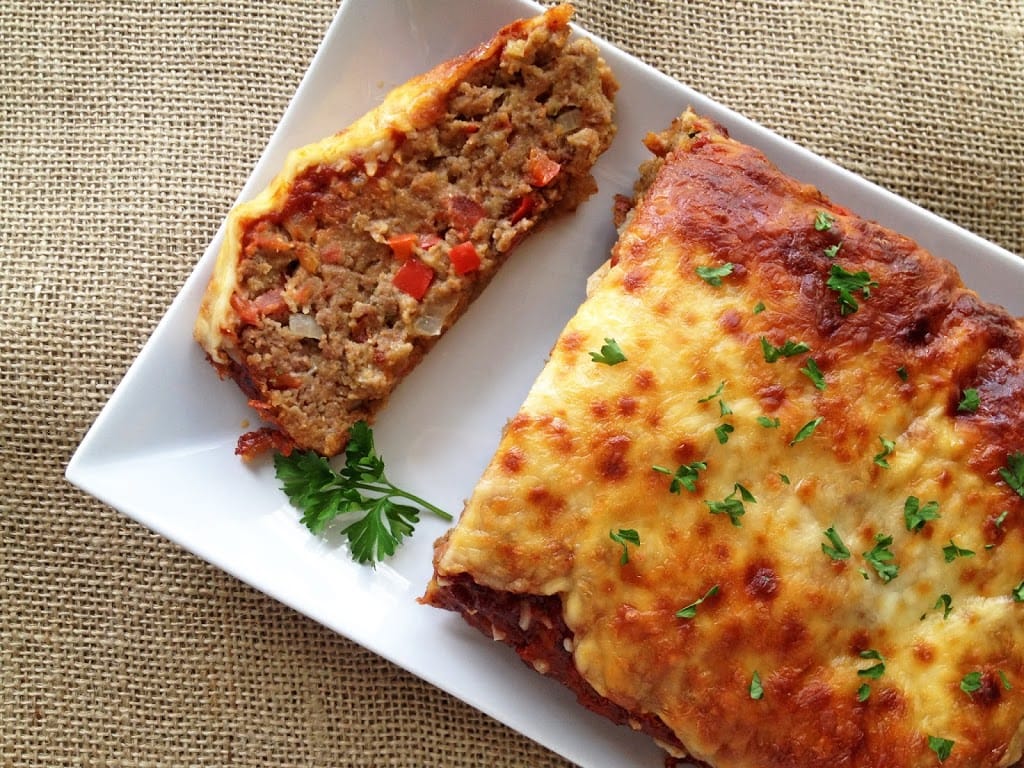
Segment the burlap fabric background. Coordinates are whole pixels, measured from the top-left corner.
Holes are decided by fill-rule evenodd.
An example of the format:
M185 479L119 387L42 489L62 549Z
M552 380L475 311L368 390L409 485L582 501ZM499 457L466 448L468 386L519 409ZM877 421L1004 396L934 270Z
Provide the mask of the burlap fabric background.
M65 462L191 270L254 164L337 9L333 0L193 2L110 0L56 4L9 1L0 5L0 255L0 506L0 763L4 766L563 766L564 761L369 653L242 585L68 486L62 477ZM578 19L584 26L741 112L1018 254L1024 253L1024 5L1020 0L769 0L717 3L664 0L634 5L607 0L578 0Z

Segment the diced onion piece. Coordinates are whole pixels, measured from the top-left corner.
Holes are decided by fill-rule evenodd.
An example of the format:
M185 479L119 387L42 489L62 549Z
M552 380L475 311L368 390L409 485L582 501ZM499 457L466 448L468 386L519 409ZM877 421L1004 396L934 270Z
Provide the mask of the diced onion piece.
M429 300L423 304L421 312L414 325L415 332L423 336L436 336L440 334L449 316L458 303L457 296L451 296L441 301Z
M562 113L556 117L555 122L558 129L565 134L576 130L581 127L583 120L582 110L575 108Z
M449 254L449 258L454 271L459 275L463 275L476 270L480 267L481 261L479 256L472 242L467 241L456 245L451 248Z
M301 313L294 313L290 315L288 325L290 331L304 338L319 339L323 337L323 331L312 315Z
M409 258L400 268L393 278L393 284L400 290L418 301L422 299L434 278L434 273L430 266L415 258Z

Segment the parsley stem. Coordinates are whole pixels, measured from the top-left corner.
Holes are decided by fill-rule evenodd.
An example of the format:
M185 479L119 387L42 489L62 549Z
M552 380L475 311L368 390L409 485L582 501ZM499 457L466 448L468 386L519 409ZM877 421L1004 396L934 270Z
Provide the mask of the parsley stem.
M447 521L453 521L453 516L443 510L421 498L413 494L396 487L388 481L384 481L386 487L370 483L355 482L350 485L361 490L379 493L386 498L398 497L406 499L415 503L439 517Z

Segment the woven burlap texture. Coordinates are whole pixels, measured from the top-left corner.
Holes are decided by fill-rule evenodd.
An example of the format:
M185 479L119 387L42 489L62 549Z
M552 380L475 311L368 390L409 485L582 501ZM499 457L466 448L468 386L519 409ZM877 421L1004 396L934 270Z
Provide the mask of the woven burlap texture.
M68 458L197 261L269 138L337 8L326 0L137 3L132 0L93 0L87 3L5 3L0 6L0 106L0 251L5 259L0 299L0 765L19 766L563 766L562 759L202 562L70 487L61 476ZM730 107L1018 254L1024 251L1024 7L1019 0L769 0L717 3L664 0L634 4L580 0L577 19L583 26Z

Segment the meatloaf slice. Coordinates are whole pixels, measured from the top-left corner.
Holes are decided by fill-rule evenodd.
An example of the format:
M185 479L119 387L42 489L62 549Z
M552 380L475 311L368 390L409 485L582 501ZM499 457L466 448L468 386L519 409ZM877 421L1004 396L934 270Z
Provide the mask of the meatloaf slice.
M291 153L284 170L261 195L231 211L221 251L195 326L195 336L220 374L235 379L261 417L277 430L267 441L242 437L238 450L244 454L264 444L312 449L330 457L344 448L349 427L358 420L372 421L398 383L481 292L518 242L551 214L573 209L597 189L590 170L614 137L613 99L617 84L592 41L570 36L571 7L560 5L535 18L520 20L500 30L491 40L391 91L380 106L340 133Z

